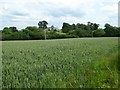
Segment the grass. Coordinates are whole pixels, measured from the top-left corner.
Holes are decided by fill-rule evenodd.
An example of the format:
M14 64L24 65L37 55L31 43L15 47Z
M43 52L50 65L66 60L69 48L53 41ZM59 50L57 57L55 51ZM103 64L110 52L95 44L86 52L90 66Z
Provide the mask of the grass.
M97 85L97 87L102 88L114 88L119 87L118 82L119 84L118 79L118 52L116 53L114 53L109 56L104 57L100 58L100 61L96 61L92 64L90 68L92 71L91 70L90 75L92 75L90 78L92 78L92 85L94 88L94 85ZM88 79L89 77L89 76L87 77ZM101 69L98 69L99 68Z
M119 87L118 84L118 70L117 66L118 56L118 38L85 38L79 39L70 39L54 40L38 41L40 40L32 41L6 41L2 42L2 70L3 68L2 74L2 78L3 82L2 87L5 88L115 88Z

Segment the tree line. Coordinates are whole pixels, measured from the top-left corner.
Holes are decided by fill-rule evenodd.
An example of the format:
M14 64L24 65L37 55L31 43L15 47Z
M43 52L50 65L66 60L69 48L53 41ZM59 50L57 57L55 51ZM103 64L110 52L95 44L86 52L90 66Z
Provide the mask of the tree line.
M28 26L24 29L18 30L17 27L4 27L3 30L0 30L1 36L0 35L1 40L32 40L49 39L56 39L67 38L71 38L88 37L119 37L120 35L120 27L116 27L111 25L107 23L104 26L104 30L103 28L99 28L99 24L95 23L88 22L87 24L80 24L82 23L72 24L72 25L68 23L64 22L63 21L62 29L58 29L53 26L53 25L50 27L46 26L48 25L48 22L43 20L44 21L39 21L38 23L38 27L36 26Z

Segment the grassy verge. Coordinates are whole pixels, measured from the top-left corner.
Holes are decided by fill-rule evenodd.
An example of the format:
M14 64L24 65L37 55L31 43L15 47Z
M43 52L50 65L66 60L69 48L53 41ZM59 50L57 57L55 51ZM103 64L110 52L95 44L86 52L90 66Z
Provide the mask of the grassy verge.
M87 73L86 71L86 75L88 75L89 72L89 76L84 76L90 81L88 83L90 84L85 83L87 84L84 86L89 85L92 87L105 88L116 88L120 87L119 85L118 76L118 51L117 53L113 53L113 54L109 56L103 57L100 59L93 62L92 63L90 66L90 69Z

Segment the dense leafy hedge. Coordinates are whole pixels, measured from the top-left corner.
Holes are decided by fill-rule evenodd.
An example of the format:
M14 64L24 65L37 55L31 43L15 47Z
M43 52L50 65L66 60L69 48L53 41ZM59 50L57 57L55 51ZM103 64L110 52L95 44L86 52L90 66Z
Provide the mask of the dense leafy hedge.
M24 29L20 30L19 30L15 27L4 27L4 29L0 31L0 36L1 40L36 40L45 39L46 36L46 39L53 39L70 38L87 37L119 37L120 35L120 27L116 27L112 26L109 24L105 24L105 28L104 29L100 28L99 29L99 24L88 22L88 24L87 25L78 23L76 25L74 24L70 25L69 23L63 23L63 26L61 30L58 30L53 27L53 26L50 28L45 28L48 26L46 26L43 28L39 28L41 27L42 27L44 26L35 27L37 26L29 26Z

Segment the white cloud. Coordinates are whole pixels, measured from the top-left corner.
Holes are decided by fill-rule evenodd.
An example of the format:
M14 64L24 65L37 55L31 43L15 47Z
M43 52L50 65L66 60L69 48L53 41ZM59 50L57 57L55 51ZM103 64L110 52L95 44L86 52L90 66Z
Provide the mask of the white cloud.
M40 20L44 20L48 21L49 25L54 25L60 27L62 27L61 26L63 22L74 23L78 23L76 22L82 23L86 23L89 21L99 23L102 27L105 23L109 23L117 26L117 22L118 6L118 0L111 0L107 1L103 0L100 1L96 0L12 0L10 1L6 0L0 1L1 2L0 5L2 5L2 11L0 8L0 14L2 21L3 26L0 26L1 30L4 26L15 26L19 28L24 28L28 25L37 25L38 21Z

